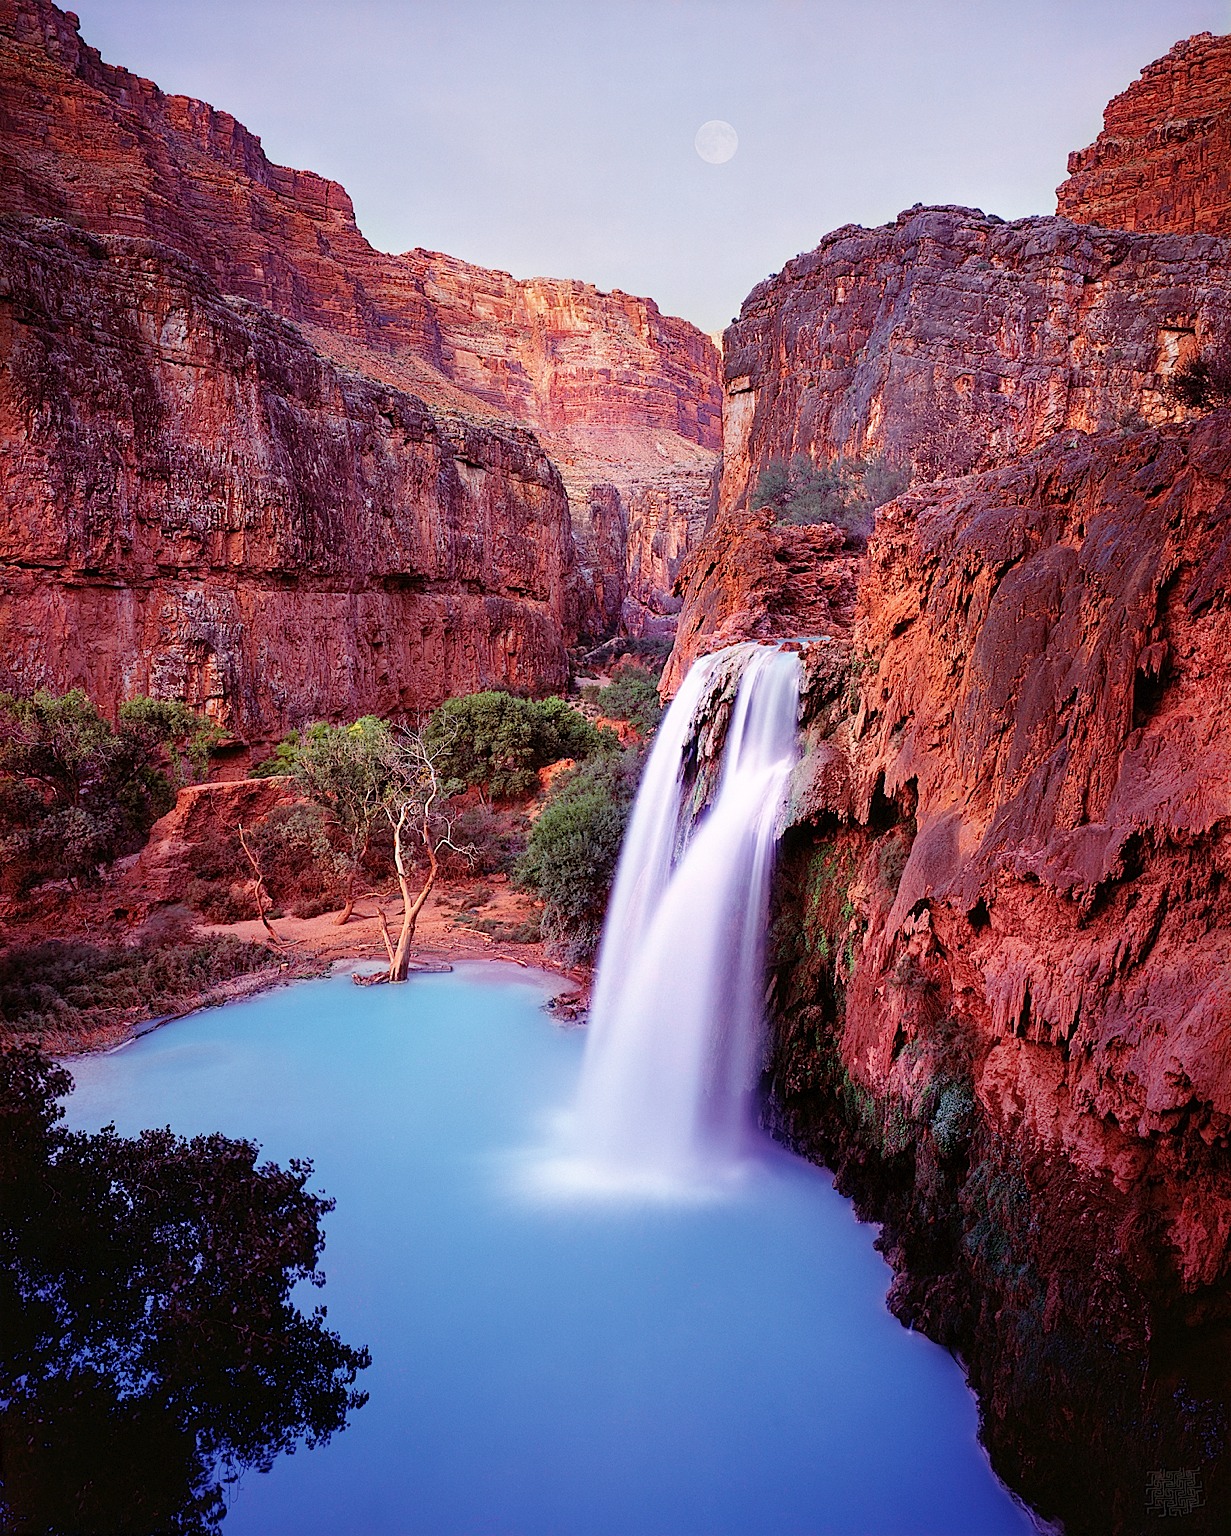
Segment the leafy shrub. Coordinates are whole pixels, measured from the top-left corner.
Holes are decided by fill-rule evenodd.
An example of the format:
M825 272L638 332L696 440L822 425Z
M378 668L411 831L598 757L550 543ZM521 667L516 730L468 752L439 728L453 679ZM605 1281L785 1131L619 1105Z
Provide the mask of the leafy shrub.
M270 756L258 762L248 770L248 778L259 778L294 774L300 754L301 737L299 731L292 731L277 744Z
M789 462L779 457L773 458L758 478L751 506L771 508L780 522L804 525L832 523L854 535L863 536L871 531L874 511L901 493L910 483L909 467L892 465L884 455L866 460L840 458L828 464L817 466L804 454L796 454Z
M501 813L484 802L464 808L453 820L453 842L470 850L467 858L450 857L450 867L479 875L511 874L525 847L525 816L519 813Z
M630 660L625 660L616 666L611 680L606 686L587 689L587 698L606 718L628 721L642 737L647 737L657 728L663 712L658 693L656 676L652 671Z
M965 1080L949 1080L940 1090L930 1123L935 1142L942 1157L951 1158L960 1155L967 1147L975 1120L976 1102L972 1085Z
M262 871L271 899L300 917L314 916L340 905L350 868L346 853L334 847L324 810L314 803L301 801L277 807L251 829L247 837Z
M221 736L214 726L181 705L141 697L121 706L119 727L111 727L80 688L58 696L41 689L28 699L0 694L0 851L6 888L19 894L48 879L95 880L101 867L142 847L151 824L174 804L176 786L203 772L211 749Z
M496 799L521 797L535 790L538 769L565 758L586 759L616 749L614 734L597 728L559 696L535 701L491 690L447 700L430 716L423 733L426 746L432 753L442 775L463 785L480 788Z
M1206 410L1231 403L1231 358L1195 358L1178 368L1168 381L1167 392L1172 400L1187 407Z
M268 949L226 936L209 940L102 947L79 941L52 940L0 950L0 1033L19 1034L72 1033L89 1026L143 1014L151 1016L171 1010L219 982L264 968L272 962Z
M642 764L639 754L627 753L617 756L606 756L562 775L554 782L548 802L533 826L516 874L520 883L544 900L542 932L557 952L569 962L590 961L596 951L623 838Z

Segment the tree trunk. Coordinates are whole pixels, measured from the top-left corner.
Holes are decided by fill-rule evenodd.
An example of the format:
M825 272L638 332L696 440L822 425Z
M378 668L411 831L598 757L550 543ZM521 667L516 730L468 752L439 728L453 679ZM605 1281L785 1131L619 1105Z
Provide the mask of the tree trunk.
M336 926L344 926L352 915L356 899L355 890L358 878L360 862L367 853L368 843L366 838L360 847L351 849L352 857L345 890L343 910L336 919Z
M259 919L274 944L281 948L283 939L275 931L267 915L267 897L263 873L247 842L242 823L238 823L238 834L241 847L253 871L252 889Z
M429 862L428 874L425 882L416 896L412 897L403 855L402 834L405 818L403 813L394 829L394 843L395 861L403 905L403 917L399 938L390 962L389 982L403 982L408 974L410 950L418 918L434 885L438 871L438 859L426 813L423 828L425 849Z

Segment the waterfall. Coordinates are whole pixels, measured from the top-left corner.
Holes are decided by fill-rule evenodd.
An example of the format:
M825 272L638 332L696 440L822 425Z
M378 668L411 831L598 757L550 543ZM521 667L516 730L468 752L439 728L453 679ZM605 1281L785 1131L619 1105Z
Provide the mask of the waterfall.
M621 1186L696 1184L737 1166L745 1150L764 1025L764 940L770 879L783 794L796 758L800 663L793 654L746 644L696 662L661 725L635 804L612 895L599 956L584 1066L570 1132L574 1156L595 1180ZM716 683L737 671L738 680L713 801L694 826L687 825L684 773L701 711L709 705Z

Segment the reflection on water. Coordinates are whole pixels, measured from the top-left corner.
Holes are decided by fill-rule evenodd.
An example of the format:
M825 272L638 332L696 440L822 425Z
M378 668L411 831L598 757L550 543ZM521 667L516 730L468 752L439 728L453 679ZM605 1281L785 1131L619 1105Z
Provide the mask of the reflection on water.
M108 1128L96 1134L70 1133L56 1123L55 1097L69 1088L68 1074L30 1053L0 1056L0 1528L16 1533L191 1533L216 1531L226 1511L224 1487L249 1468L265 1470L300 1441L323 1444L367 1398L352 1385L370 1359L325 1326L322 1309L303 1313L291 1298L297 1283L317 1284L322 1218L333 1204L306 1190L311 1164L259 1165L256 1144L212 1134L185 1140L164 1129L125 1139Z
M172 1024L113 1056L78 1063L70 1119L88 1129L115 1118L123 1131L169 1120L182 1135L213 1129L258 1139L279 1160L308 1151L338 1208L326 1217L329 1325L371 1347L370 1402L325 1449L278 1459L267 1476L245 1476L234 1493L224 1536L839 1536L985 1536L1029 1532L1030 1524L993 1477L976 1440L976 1408L951 1357L899 1326L883 1307L890 1272L871 1246L876 1229L858 1224L823 1172L764 1145L738 1182L711 1200L637 1202L558 1191L536 1174L535 1149L551 1149L556 1116L574 1101L584 1032L558 1030L540 1009L555 984L516 968L491 965L414 978L406 987L356 989L345 978L305 984Z

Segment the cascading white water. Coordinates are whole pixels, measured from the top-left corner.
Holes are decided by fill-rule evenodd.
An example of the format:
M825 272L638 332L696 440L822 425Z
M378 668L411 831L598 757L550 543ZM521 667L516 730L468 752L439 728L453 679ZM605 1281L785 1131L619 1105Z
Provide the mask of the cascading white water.
M738 1164L744 1146L763 1030L764 934L777 823L787 780L796 760L800 667L795 655L749 644L704 659L693 666L660 728L639 793L618 870L600 952L584 1065L571 1133L575 1156L597 1179L620 1185L693 1183ZM694 734L694 716L719 671L742 664L713 803L694 828L681 827L684 748Z

